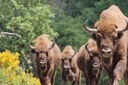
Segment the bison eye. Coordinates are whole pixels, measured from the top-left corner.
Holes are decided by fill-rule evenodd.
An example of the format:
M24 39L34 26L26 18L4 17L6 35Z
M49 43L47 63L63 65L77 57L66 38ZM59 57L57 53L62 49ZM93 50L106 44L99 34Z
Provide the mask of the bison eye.
M48 52L46 52L46 56L48 56Z
M64 62L64 59L61 59L62 63Z
M72 59L70 57L69 61L71 64Z
M114 36L113 38L112 36L113 43L115 44L117 42L118 38Z
M96 38L97 42L100 42L101 40L102 35L98 33L97 32Z
M91 33L91 37L98 43L101 41L102 35L100 33L94 34L96 33L92 34Z

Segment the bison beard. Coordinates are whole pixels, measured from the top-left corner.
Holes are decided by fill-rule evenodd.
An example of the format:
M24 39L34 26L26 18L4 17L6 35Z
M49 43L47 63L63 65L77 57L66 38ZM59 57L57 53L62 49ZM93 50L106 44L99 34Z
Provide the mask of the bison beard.
M100 70L100 65L96 66L92 66L92 74L95 75L100 73L99 68Z
M47 69L47 63L49 62L40 60L40 65L42 70L46 71Z

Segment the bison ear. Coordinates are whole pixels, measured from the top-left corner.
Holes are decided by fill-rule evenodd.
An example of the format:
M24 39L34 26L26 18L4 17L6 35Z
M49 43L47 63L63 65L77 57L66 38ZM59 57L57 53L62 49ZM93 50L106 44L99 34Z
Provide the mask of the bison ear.
M31 53L35 53L35 49L31 49L30 51Z
M97 43L100 43L102 36L100 33L92 33L91 36Z
M96 34L95 33L91 33L91 37L95 40L96 40Z

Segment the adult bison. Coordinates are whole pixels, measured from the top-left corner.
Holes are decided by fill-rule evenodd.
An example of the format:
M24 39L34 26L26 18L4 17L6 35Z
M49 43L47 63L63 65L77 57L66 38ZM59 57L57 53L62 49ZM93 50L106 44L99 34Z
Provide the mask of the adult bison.
M29 46L31 47L31 51L34 55L34 62L36 69L38 75L41 83L43 85L54 85L55 74L57 69L57 67L60 63L61 59L61 52L59 48L55 43L48 39L48 35L46 34L44 34L36 38L35 42L35 46Z
M86 85L98 85L100 76L102 71L102 66L100 57L100 53L99 53L96 43L93 39L89 39L87 43L88 44L83 45L79 50L78 53L77 64L80 70L81 70L85 77L86 81Z
M128 47L128 20L127 18L116 5L112 5L107 9L105 10L101 13L99 21L96 22L94 28L94 29L88 27L85 21L85 29L91 33L93 38L97 43L98 48L102 56L102 59L103 65L109 77L110 83L112 85L119 85L119 80L121 80L121 78L124 74L125 80L125 84L128 85L128 72L127 57L128 51L127 53Z
M77 57L77 52L71 47L73 46L69 46L69 45L65 47L62 53L62 57L61 55L62 59L62 64L61 62L62 71L62 85L66 85L67 84L67 80L69 80L70 81L72 85L77 85L75 84L80 85L80 70L78 69L76 61Z

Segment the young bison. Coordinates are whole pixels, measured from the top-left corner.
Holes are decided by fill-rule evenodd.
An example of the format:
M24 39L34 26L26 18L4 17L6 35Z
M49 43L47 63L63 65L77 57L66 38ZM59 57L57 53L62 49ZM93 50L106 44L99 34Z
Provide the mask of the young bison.
M63 51L62 54L62 61L61 65L62 69L62 78L63 82L62 80L62 85L66 85L67 81L67 78L71 83L73 85L77 85L75 84L80 85L80 70L78 68L76 63L77 55L76 51L70 46L66 46Z
M34 61L35 67L41 83L43 85L54 85L55 73L56 73L57 67L60 63L61 59L61 52L59 48L55 43L48 39L48 36L45 34L42 35L36 38L35 42L35 46L31 46L31 51L34 55Z
M84 45L79 49L78 53L77 64L79 68L83 73L85 77L86 81L86 85L98 85L100 76L101 74L102 68L100 56L99 51L98 52L97 46L94 40L90 39L89 39L88 43Z

